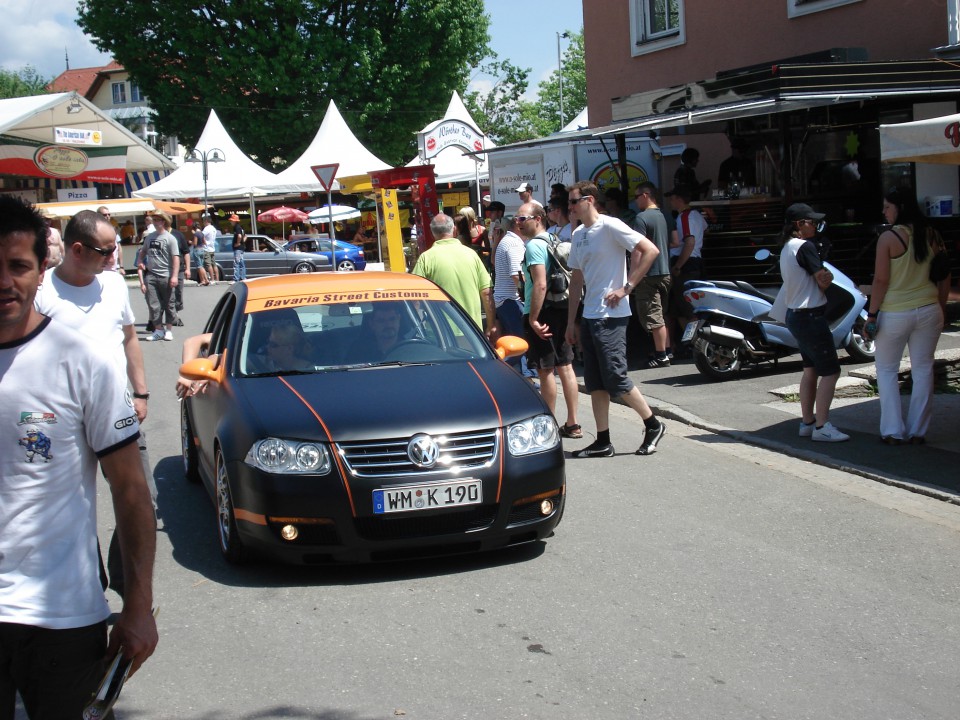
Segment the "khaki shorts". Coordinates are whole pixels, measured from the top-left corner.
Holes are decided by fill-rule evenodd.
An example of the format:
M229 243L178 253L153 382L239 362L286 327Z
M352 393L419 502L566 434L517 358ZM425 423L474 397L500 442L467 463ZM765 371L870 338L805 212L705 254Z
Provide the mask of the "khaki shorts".
M665 326L664 316L668 309L668 302L672 281L671 275L648 276L642 278L637 286L633 291L634 309L635 316L641 325L647 332Z

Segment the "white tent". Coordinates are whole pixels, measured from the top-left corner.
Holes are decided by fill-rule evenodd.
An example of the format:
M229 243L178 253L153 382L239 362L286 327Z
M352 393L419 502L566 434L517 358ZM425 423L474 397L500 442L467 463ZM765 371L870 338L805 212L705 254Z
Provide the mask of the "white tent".
M881 160L885 162L913 162L960 165L960 114L956 114L911 122L883 125L879 126L881 146Z
M206 198L218 198L260 195L270 193L262 188L275 182L276 175L261 167L241 151L229 135L214 111L211 110L207 123L195 147L201 152L217 149L221 150L224 162L207 162ZM181 167L165 178L143 189L133 193L134 197L168 199L204 198L203 162L185 162Z
M54 128L100 132L102 147L126 147L126 172L171 169L176 167L169 159L151 147L140 138L84 98L74 93L59 93L0 100L0 133L37 142L54 144L55 139Z
M561 133L575 132L589 128L588 109L586 106L581 112L559 131Z
M465 155L462 149L452 146L446 148L427 162L433 165L437 182L473 181L478 169L481 182L487 179L488 173L487 157L483 155L478 168L476 168L477 161L471 156ZM427 133L437 125L447 120L459 120L478 130L479 128L467 109L458 93L454 91L443 118L430 124L420 132ZM484 147L490 149L497 145L484 135ZM418 156L407 164L408 167L423 164Z
M333 100L331 100L321 125L311 143L298 160L277 175L272 185L268 187L271 193L318 192L325 190L310 166L338 164L337 177L363 175L371 171L390 169L391 166L379 159L356 138L345 122ZM333 189L340 189L335 181Z

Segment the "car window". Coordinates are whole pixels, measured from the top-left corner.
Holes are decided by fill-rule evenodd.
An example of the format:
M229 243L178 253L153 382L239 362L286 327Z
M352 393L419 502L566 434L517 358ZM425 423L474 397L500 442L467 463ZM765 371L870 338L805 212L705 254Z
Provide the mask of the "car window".
M416 300L330 303L249 312L245 317L239 363L240 373L246 375L269 375L332 371L409 363L445 363L494 358L485 340L468 317L448 300Z

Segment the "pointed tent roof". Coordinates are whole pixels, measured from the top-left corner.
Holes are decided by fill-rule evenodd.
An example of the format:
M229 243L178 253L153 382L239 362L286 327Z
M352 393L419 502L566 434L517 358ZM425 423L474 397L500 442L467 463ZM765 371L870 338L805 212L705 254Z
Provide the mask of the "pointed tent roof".
M224 162L207 162L207 198L235 197L266 194L262 188L275 182L276 175L261 167L241 151L227 132L215 112L211 110L205 127L195 147L200 152L220 149L224 158ZM132 194L136 197L170 199L200 198L204 197L203 162L185 162L182 166L164 179Z
M74 93L68 92L13 98L0 100L0 133L35 141L53 143L53 127L101 131L103 137L102 144L106 147L126 147L126 172L133 172L174 168L173 163L85 98ZM79 104L80 110L73 113L67 109L75 101Z
M589 128L588 109L586 106L581 112L559 131L559 133L575 132Z
M316 192L324 189L310 166L338 163L337 177L363 175L371 171L390 169L391 166L379 159L358 140L347 125L332 99L323 120L313 140L301 157L277 175L273 184L269 189L272 193Z
M434 171L438 182L449 182L474 179L476 162L473 157L464 155L462 149L455 147L447 147L429 161L434 167ZM444 121L454 119L459 120L468 124L482 133L479 127L470 114L458 93L454 91L443 118L427 125L421 132L428 132L436 125ZM487 159L485 155L478 170L482 179L487 174ZM486 148L496 147L495 143L484 135ZM410 167L421 164L420 158L416 157L406 165Z

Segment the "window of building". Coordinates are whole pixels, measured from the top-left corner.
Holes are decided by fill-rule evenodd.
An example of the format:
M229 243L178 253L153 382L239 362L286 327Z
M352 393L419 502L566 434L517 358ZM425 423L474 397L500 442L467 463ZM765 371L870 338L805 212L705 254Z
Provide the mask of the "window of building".
M131 102L135 103L139 103L144 101L144 97L138 85L132 83L130 84L131 94Z
M861 0L787 0L788 17L792 18L813 13L856 2L861 2Z
M683 0L630 0L632 55L638 55L685 43L685 36L683 18Z
M126 97L126 83L120 82L116 83L112 83L112 99L114 105L124 104L127 102Z

